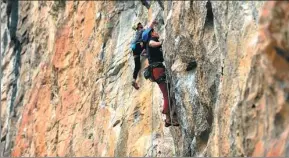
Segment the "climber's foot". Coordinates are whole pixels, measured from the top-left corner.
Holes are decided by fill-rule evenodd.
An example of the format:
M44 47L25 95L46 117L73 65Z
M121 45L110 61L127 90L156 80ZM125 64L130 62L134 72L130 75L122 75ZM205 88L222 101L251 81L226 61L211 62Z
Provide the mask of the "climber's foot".
M134 81L132 81L132 85L137 91L139 88L138 84Z
M169 119L165 119L165 127L168 127L172 125L175 126L179 126L179 123L178 122L174 120L172 121Z
M168 122L166 118L165 123L165 127L167 127L171 126L171 124L169 120Z

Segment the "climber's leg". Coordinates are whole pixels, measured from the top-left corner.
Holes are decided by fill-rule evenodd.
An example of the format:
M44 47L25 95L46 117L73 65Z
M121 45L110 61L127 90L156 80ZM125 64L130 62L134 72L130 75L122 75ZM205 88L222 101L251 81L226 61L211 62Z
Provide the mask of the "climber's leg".
M162 92L164 100L163 109L162 113L164 114L168 114L170 110L169 105L169 97L167 88L166 83L162 83L158 84L159 87Z
M136 80L141 67L140 56L134 56L135 67L134 70L133 75L133 79Z
M164 82L160 83L158 85L163 95L164 101L162 113L165 114L169 114L169 97L166 83ZM153 71L153 76L155 80L156 78L156 80L165 75L165 68L154 68Z
M140 55L142 51L142 49L139 43L135 45L137 46L136 47L134 51L133 52L134 59L135 65L134 71L133 73L133 77L132 86L136 89L137 89L138 91L139 87L136 81L137 77L141 67L140 56Z
M133 74L133 78L132 85L134 88L138 90L139 88L138 84L136 82L137 77L140 70L141 63L140 62L140 56L138 55L139 56L134 56L135 66Z
M175 119L173 122L170 116L170 108L169 101L170 97L169 96L167 83L164 81L158 84L158 85L163 95L164 100L163 109L162 113L165 114L166 118L165 122L165 126L168 127L172 125L175 126L179 126L178 122ZM154 68L153 71L153 77L156 81L157 80L161 77L165 75L165 68Z

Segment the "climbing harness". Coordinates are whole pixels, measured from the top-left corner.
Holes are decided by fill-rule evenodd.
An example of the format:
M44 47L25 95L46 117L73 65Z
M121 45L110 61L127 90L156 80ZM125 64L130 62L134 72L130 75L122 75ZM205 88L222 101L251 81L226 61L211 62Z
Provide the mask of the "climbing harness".
M156 80L153 76L153 69L156 68L164 68L165 70L164 64L163 66L162 62L157 62L153 63L148 66L144 69L144 75L145 79L149 79L152 82L157 82L159 84L166 81L166 78L165 74L160 77L157 79Z
M152 75L151 73L151 69L149 65L148 68L147 66L144 70L144 78L146 79L150 79Z

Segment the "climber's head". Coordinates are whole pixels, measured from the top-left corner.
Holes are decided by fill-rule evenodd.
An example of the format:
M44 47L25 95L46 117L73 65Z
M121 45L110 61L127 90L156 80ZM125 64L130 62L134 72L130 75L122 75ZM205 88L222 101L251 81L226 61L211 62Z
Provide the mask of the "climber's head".
M142 30L143 29L143 25L140 23L138 23L137 28L137 30Z
M142 30L143 28L143 26L141 22L137 22L133 25L132 29L136 31L138 30Z
M154 30L153 28L150 33L151 38L152 37L159 38L159 34L155 31Z

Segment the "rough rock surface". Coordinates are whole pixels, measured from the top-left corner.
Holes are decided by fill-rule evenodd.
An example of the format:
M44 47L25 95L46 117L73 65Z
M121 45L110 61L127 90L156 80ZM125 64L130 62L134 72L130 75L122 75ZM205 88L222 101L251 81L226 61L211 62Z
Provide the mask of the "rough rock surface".
M149 11L138 1L130 1L124 2L110 1L24 1L12 0L11 16L7 19L6 10L7 3L1 2L1 141L0 156L156 156L289 156L289 19L289 2L262 2L172 1L153 1ZM129 45L134 33L131 27L136 18L145 23L155 17L159 22L157 29L164 41L163 45L165 61L172 87L171 95L176 113L181 126L165 128L161 111L163 101L161 92L156 84L144 79L141 72L138 81L141 87L138 91L132 88L131 83L134 64ZM197 60L197 68L186 72L187 66L193 60ZM142 58L142 71L148 62Z

